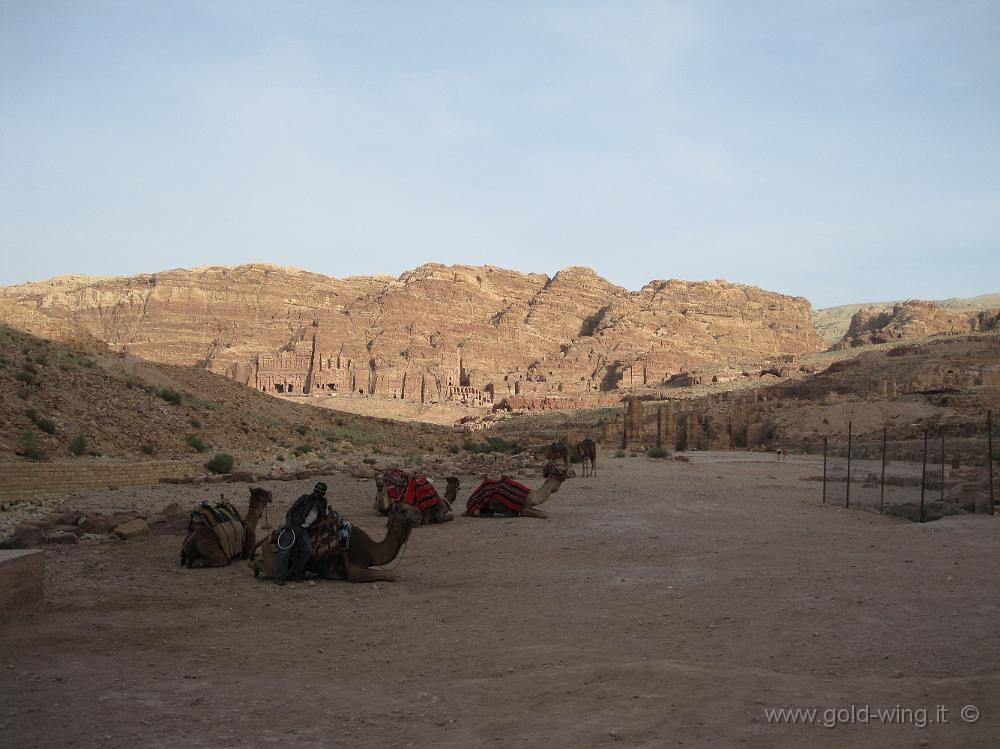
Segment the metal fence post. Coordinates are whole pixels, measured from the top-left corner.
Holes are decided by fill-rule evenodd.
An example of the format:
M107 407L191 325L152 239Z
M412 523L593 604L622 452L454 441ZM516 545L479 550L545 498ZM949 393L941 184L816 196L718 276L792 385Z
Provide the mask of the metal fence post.
M852 448L852 421L849 421L848 441L847 470L846 495L845 507L849 508L850 504L851 472Z
M928 430L925 428L924 439L924 443L922 467L921 490L919 514L919 522L922 523L924 519L924 506L926 479L927 456L928 444Z
M828 437L824 436L823 447L823 480L822 487L823 491L822 496L822 504L825 504L826 496L827 468L827 453Z
M884 425L883 432L883 440L882 461L881 480L880 503L880 514L884 514L885 475L886 461L887 429Z
M941 484L940 491L940 502L944 501L945 470L945 439L943 431L941 437L941 451L940 458L941 462L940 471L940 480Z
M994 501L993 470L992 428L991 417L991 410L988 410L987 417L988 456L987 465L989 480L989 511L992 516L995 512Z

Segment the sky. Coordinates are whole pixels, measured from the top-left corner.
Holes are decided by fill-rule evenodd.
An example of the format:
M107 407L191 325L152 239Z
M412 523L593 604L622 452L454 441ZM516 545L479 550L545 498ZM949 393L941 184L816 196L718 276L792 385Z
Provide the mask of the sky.
M401 2L0 0L0 285L70 273L122 275L184 267L264 261L339 276L401 272L426 262L486 264L551 275L567 265L587 265L614 282L634 290L653 279L727 279L806 297L817 307L902 298L939 298L1000 292L1000 1L887 0L515 2L507 1Z

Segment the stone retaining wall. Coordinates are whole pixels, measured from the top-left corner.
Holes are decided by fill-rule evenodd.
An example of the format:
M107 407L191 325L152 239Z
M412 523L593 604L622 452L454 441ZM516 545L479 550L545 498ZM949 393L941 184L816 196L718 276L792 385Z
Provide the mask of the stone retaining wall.
M162 478L177 478L206 472L202 462L175 460L124 462L79 459L71 461L0 463L0 499L28 498L46 496L57 496L84 490L100 490L125 486L155 484Z

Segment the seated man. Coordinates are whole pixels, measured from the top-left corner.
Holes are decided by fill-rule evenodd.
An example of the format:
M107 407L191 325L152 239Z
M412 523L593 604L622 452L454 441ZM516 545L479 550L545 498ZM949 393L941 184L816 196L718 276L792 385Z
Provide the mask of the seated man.
M279 537L274 583L282 585L289 579L296 580L303 580L306 567L312 554L312 546L308 531L309 527L330 512L326 498L327 484L318 481L311 493L300 496L287 512L285 526ZM293 567L289 576L289 562L291 558Z

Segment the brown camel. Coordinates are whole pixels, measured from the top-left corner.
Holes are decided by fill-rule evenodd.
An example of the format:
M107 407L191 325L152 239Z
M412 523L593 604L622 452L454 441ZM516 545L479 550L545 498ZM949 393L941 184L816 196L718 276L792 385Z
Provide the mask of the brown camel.
M260 518L273 498L272 492L260 487L251 487L247 513L244 519L229 503L216 506L215 511L203 508L193 512L187 535L182 545L180 564L193 568L227 566L235 558L245 559L250 557L255 546L255 532ZM224 532L220 534L210 522L220 510Z
M364 530L356 526L352 527L348 551L333 550L325 554L323 550L317 548L308 568L324 579L343 579L353 583L383 581L390 582L395 581L395 574L389 571L370 568L387 565L394 561L409 538L412 528L422 523L421 514L416 508L399 500L390 506L385 537L376 543Z
M567 469L569 468L569 454L568 443L564 440L560 440L552 443L546 447L544 455L547 461L552 461L561 460Z
M597 445L591 438L587 437L576 445L577 452L580 458L583 468L583 475L585 478L588 474L588 463L590 474L596 476Z
M407 541L413 527L421 523L419 510L402 502L395 502L389 507L386 536L376 543L363 529L352 525L348 551L328 546L321 541L314 544L314 555L306 568L325 579L344 579L353 583L381 581L394 581L394 575L390 571L369 569L370 567L386 565L393 561ZM276 561L277 550L273 540L258 545L260 554L249 563L256 576L273 577ZM324 518L309 529L311 538L334 535L323 533L328 519Z
M459 486L459 480L454 477L448 477L445 495L443 499L434 491L423 488L424 498L417 497L413 500L420 510L422 520L420 524L439 524L453 520L452 507L456 497ZM390 497L386 487L386 473L380 473L375 477L376 493L374 508L378 514L387 515L391 504L396 498ZM425 477L408 475L400 471L396 471L397 476L405 477L405 481L424 479L424 486L433 489L433 485L426 481ZM397 494L400 490L394 489Z
M537 507L547 500L550 495L556 492L564 481L575 474L554 460L546 464L543 474L546 480L541 487L531 489L505 476L498 480L484 480L473 492L467 502L466 515L470 517L497 516L519 516L545 519L548 515Z

